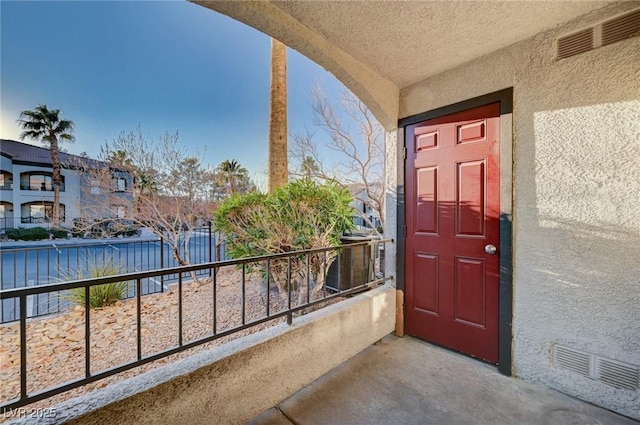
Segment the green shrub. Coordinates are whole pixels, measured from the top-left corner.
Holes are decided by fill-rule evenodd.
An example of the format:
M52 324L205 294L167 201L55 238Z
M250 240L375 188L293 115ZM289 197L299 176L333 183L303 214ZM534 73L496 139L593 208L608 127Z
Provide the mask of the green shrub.
M19 231L20 229L11 228L6 230L5 233L7 237L8 238L14 240L19 240L19 236L20 232Z
M31 228L8 229L6 232L8 238L15 240L34 241L48 239L49 235L48 231L42 227L35 227Z
M126 281L120 282L91 286L89 292L89 307L92 309L105 307L114 304L125 296L128 286ZM102 263L98 263L90 265L87 271L80 270L70 276L66 276L68 280L80 280L94 278L111 276L123 273L121 267L115 264L112 259L105 259ZM86 305L86 291L84 287L69 290L65 298L83 307Z
M215 227L223 233L227 239L227 248L232 257L237 258L340 245L340 239L344 232L353 228L353 210L349 203L354 199L346 190L333 183L321 185L307 179L292 182L277 189L275 194L263 194L256 192L233 196L224 201L215 212L214 221Z
M50 230L51 236L52 234L55 239L67 239L68 237L68 230L63 228L53 228Z
M353 228L353 210L350 204L353 198L346 190L333 183L321 185L307 179L292 182L277 189L274 194L263 194L256 192L233 196L223 202L215 213L214 219L215 227L225 235L228 253L234 258L242 258L317 248L337 246L341 244L341 237L345 231ZM273 260L270 265L271 277L278 288L281 296L288 290L287 276L292 276L304 285L308 277L318 281L313 290L321 289L326 262L331 261L334 253L309 255L309 267L312 276L306 276L307 265L305 256L292 257L290 261L282 260ZM298 293L304 296L306 289L302 288Z

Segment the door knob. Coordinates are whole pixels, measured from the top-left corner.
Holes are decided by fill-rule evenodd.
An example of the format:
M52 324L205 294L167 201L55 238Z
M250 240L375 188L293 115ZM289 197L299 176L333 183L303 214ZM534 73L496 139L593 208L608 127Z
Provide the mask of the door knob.
M496 253L497 252L497 248L492 244L487 244L484 249L486 253L492 255Z

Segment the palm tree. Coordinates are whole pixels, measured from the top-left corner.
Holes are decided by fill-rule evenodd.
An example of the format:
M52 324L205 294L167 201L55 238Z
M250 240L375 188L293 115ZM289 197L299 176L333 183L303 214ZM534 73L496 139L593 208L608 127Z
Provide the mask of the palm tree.
M49 109L44 103L31 110L27 110L22 112L18 121L24 131L20 135L21 140L28 138L41 141L43 143L48 145L51 153L53 172L52 178L54 191L53 214L52 220L54 225L58 224L60 217L59 213L60 209L59 191L62 180L61 173L61 167L59 155L59 142L73 142L76 138L71 134L74 128L74 123L69 120L64 120L60 118L61 111L58 109Z
M128 154L125 150L117 150L109 153L104 161L124 170L129 171L133 170L134 166L132 160Z
M307 179L311 180L318 172L319 168L316 162L313 157L309 156L305 156L305 157L300 166L301 172Z
M268 171L268 189L269 193L274 192L276 188L287 183L288 179L287 136L287 92L286 69L286 46L282 43L272 38L271 43L271 78L270 101L269 134Z
M239 180L241 181L248 173L247 169L243 167L234 159L232 160L226 160L219 164L218 168L218 172L224 184L229 187L229 194L234 194L238 191L237 185Z

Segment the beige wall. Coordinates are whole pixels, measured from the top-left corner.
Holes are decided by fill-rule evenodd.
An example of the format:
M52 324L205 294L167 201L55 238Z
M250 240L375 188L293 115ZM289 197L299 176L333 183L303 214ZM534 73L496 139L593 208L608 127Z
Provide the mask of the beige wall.
M48 423L93 424L148 424L187 425L208 424L243 424L255 416L270 408L394 330L395 288L384 286L296 319L291 327L284 324L231 342L139 376L122 381L105 388L56 406L57 416L49 422L41 417L21 422L42 425Z
M514 182L514 268L513 369L515 374L528 380L542 383L567 393L635 418L640 418L640 391L623 390L553 367L550 362L551 343L556 343L640 367L640 38L631 39L560 61L554 59L554 38L598 22L637 6L636 2L618 4L593 14L402 90L400 102L400 116L405 117L509 87L514 87L513 138Z

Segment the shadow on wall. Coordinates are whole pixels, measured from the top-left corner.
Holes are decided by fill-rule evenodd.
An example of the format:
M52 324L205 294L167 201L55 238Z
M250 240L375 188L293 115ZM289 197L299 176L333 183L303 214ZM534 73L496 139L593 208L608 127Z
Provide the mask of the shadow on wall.
M559 373L550 363L550 346L555 342L576 349L634 365L640 366L640 250L640 169L637 165L640 155L640 101L635 100L537 111L528 117L520 115L520 135L531 133L533 141L518 139L517 150L515 214L517 226L514 290L514 333L516 374L540 382L627 415L639 415L640 391L622 391L586 379Z

